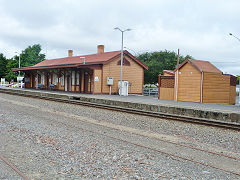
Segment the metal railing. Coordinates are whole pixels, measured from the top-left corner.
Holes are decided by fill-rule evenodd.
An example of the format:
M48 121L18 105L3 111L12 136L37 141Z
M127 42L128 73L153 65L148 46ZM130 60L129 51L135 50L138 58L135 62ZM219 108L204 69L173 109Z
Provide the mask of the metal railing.
M152 96L157 97L158 95L158 89L160 88L144 88L143 91L143 95L146 96Z

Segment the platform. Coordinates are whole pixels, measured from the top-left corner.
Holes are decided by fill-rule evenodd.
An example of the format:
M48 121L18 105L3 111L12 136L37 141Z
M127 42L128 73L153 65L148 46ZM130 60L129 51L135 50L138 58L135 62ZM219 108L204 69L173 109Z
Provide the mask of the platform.
M31 89L9 88L4 88L0 87L0 92L12 93L16 94L33 95L33 96L57 98L70 99L95 103L124 107L136 109L140 109L146 111L163 112L161 113L176 114L186 116L217 120L233 122L240 123L240 106L236 105L207 104L203 104L190 102L186 102L163 100L159 100L155 97L136 95L123 96L115 95L105 95L83 94L75 93L60 91L52 91Z

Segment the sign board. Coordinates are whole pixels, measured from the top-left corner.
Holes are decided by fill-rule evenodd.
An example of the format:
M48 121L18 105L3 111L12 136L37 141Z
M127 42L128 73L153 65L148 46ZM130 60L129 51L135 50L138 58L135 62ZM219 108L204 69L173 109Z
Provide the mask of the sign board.
M113 77L107 77L107 85L113 85Z
M23 81L24 77L17 77L17 80L18 82Z
M95 76L94 80L95 82L99 82L99 80L98 76Z

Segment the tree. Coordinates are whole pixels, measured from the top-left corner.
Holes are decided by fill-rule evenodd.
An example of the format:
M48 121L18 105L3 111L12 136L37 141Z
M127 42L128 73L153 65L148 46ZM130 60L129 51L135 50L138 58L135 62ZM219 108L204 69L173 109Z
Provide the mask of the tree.
M3 77L5 77L7 72L7 66L6 68L7 64L7 60L5 56L1 53L0 54L0 78Z
M6 66L7 70L7 72L5 77L8 82L9 82L14 79L14 81L16 81L17 75L17 73L12 71L12 68L18 68L18 58L16 55L14 58L10 59L9 58Z
M33 66L34 65L44 60L45 58L45 54L41 54L40 51L41 53L41 45L39 44L34 44L36 45L28 46L21 54L21 67Z
M44 60L45 58L45 54L41 54L41 46L38 44L34 44L36 45L29 46L21 53L20 58L21 62L20 63L21 67L33 66L34 65ZM17 76L18 73L16 71L16 73L12 71L12 68L18 68L19 66L19 56L14 56L13 58L8 60L6 67L7 69L6 74L5 76L8 81L11 81L12 79L16 80Z
M240 75L237 75L237 84L239 84L240 82Z
M151 84L156 84L158 81L158 75L163 73L163 70L173 70L176 68L177 62L177 55L176 53L172 51L172 52L166 50L164 51L158 51L150 53L148 52L142 54L137 57L138 59L147 65L149 69L144 71L144 83L146 84L150 83ZM191 58L192 57L188 55L186 56L180 56L179 59L180 63L189 58Z

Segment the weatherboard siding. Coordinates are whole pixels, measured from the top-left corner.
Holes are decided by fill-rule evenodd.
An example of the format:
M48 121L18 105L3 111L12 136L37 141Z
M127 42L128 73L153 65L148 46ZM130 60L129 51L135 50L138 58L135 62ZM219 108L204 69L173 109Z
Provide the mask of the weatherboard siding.
M93 78L94 82L94 93L96 94L100 94L101 93L101 89L102 77L102 69L94 69L94 74Z
M125 80L131 83L133 83L132 84L131 88L129 85L128 92L130 94L142 94L143 83L144 73L144 69L138 64L130 58L128 57L124 57L130 62L130 66L124 65L123 66L123 73L122 80L125 81ZM112 93L118 93L118 82L120 81L121 77L121 66L117 64L120 59L120 57L119 57L107 64L103 65L103 82L102 93L107 94L109 93L109 87L107 84L107 77L113 77L113 85L111 88Z
M206 103L212 103L227 104L231 104L230 101L231 96L230 91L231 90L230 85L230 75L223 75L219 73L213 73L205 72L204 74L203 93L203 102ZM235 100L234 101L235 103Z
M201 89L201 73L194 67L191 64L187 63L178 71L178 81L177 100L179 101L183 101L200 102L201 98L200 99Z

